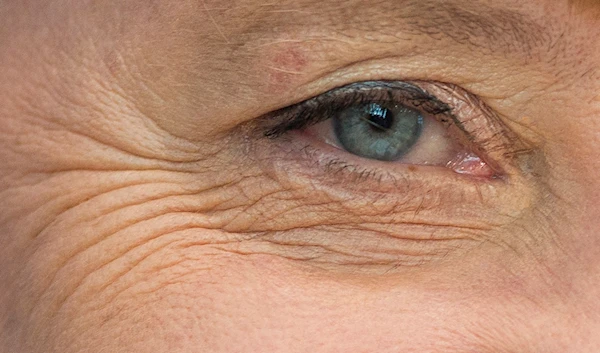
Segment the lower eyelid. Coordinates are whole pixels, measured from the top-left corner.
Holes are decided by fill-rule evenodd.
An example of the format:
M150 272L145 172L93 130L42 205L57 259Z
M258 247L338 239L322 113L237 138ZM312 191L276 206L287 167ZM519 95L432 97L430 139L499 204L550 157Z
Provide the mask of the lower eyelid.
M502 189L507 185L504 179L467 177L458 174L444 166L419 166L402 163L393 163L367 159L352 155L322 141L318 141L303 131L295 130L276 140L253 140L256 144L250 149L255 157L253 163L258 163L262 172L267 174L271 180L275 180L287 188L295 190L301 185L310 185L311 192L332 194L347 197L354 195L363 195L365 202L372 196L376 201L383 195L410 199L422 197L426 194L433 198L448 198L448 205L455 205L459 203L467 203L470 198L481 201L481 188L493 190Z
M275 139L246 139L250 158L246 158L249 168L258 168L260 185L274 185L283 192L273 193L276 204L259 207L253 222L260 232L278 230L278 234L289 239L291 231L298 230L299 244L310 244L314 240L319 245L325 239L330 243L357 251L357 257L364 255L360 250L370 253L387 254L389 249L414 251L414 245L419 245L419 254L425 254L430 245L436 251L441 250L440 240L454 238L460 240L449 249L453 251L459 247L468 249L471 242L460 239L484 239L506 221L498 215L508 215L506 222L511 222L521 209L529 206L527 188L517 188L503 179L471 178L458 175L444 166L417 167L403 162L383 162L355 156L326 141L320 136L336 137L331 134L331 121L327 121L302 130L292 130ZM433 117L426 117L423 143L431 143L426 136L444 135L454 142L452 135L443 124ZM381 238L384 234L399 235L401 239L415 239L409 247L393 238ZM357 246L347 238L350 234L366 241ZM344 227L345 231L336 233L328 230L327 226ZM394 242L389 248L381 245L381 241L388 239ZM382 226L370 233L369 225ZM276 218L264 210L276 210ZM307 245L291 249L305 251ZM377 255L378 262L387 260ZM399 256L395 253L393 260L398 261ZM344 234L339 238L332 238L337 234ZM405 158L423 158L406 155ZM343 259L335 258L338 265ZM291 210L289 214L280 210ZM291 247L284 249L289 253Z

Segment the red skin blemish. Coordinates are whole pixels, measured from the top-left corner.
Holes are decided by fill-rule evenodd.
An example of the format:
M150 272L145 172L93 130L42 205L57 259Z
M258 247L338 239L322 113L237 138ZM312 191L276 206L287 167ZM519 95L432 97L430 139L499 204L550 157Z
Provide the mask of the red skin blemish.
M278 93L290 89L294 83L298 81L307 65L308 61L305 49L302 49L298 43L288 43L279 45L269 52L266 63L268 91Z

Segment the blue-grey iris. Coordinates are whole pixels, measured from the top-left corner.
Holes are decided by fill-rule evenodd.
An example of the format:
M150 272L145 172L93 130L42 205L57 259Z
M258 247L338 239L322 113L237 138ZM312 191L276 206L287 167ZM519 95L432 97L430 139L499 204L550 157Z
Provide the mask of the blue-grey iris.
M334 118L334 132L341 145L349 152L362 157L385 161L392 161L397 160L407 153L419 139L423 125L423 117L419 111L399 104L385 104L369 103L350 107L344 110Z

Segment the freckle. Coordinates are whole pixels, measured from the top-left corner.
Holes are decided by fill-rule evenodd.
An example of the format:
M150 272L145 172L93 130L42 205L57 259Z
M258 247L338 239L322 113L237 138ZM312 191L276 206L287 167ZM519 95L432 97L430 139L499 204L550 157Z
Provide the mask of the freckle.
M418 168L417 167L413 165L409 165L408 168L409 171L412 172L416 172Z

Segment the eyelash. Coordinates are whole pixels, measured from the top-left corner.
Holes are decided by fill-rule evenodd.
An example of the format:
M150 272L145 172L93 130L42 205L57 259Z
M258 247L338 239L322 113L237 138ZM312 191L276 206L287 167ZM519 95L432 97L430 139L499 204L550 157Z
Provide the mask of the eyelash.
M354 83L343 87L337 88L295 105L270 113L266 120L276 120L278 124L267 129L263 136L272 139L277 138L289 131L296 130L301 130L331 118L338 112L352 106L367 103L373 103L396 102L422 111L437 118L444 124L455 120L452 115L452 110L450 106L413 84L405 82L369 81L367 82Z
M452 84L424 81L405 82L401 81L366 81L351 84L334 89L299 103L273 112L258 121L258 133L269 140L276 140L280 138L292 138L286 133L296 131L301 131L331 118L343 110L363 103L386 103L393 102L418 110L445 126L449 135L469 153L474 154L484 162L493 174L485 178L492 179L507 179L505 168L510 166L510 155L518 144L517 140L501 122L497 115L475 96ZM342 173L352 180L380 180L389 177L389 167L370 163L360 163L343 155L326 155L317 146L307 145L301 149L309 160L319 160L327 175Z

